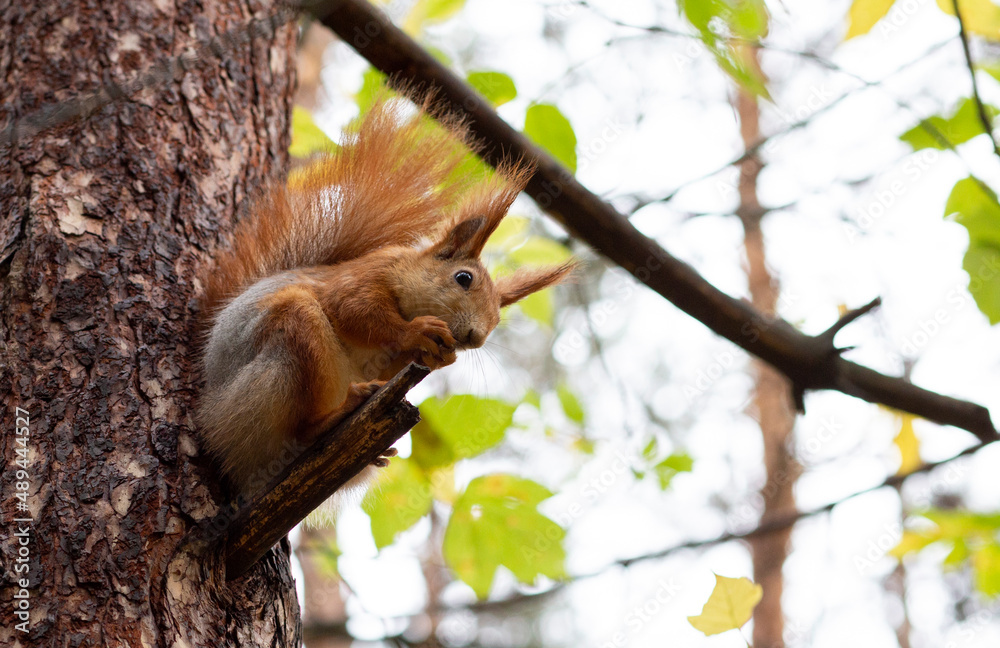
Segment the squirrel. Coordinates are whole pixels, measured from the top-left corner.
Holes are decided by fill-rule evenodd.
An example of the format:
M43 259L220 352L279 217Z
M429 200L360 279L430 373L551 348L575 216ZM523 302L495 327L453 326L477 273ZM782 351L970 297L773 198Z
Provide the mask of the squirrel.
M202 279L205 289L201 306L208 319L202 360L205 385L196 416L203 444L241 495L252 495L268 484L267 466L289 447L305 447L354 410L411 360L435 369L454 363L457 350L481 347L500 320L500 309L569 276L575 264L522 270L493 281L479 258L484 246L527 181L531 168L507 163L486 179L467 173L472 141L461 121L445 119L436 127L428 117L430 99L415 112L398 99L381 98L351 126L338 150L290 174L287 182L264 190L234 232L231 248L219 255ZM396 452L391 448L346 487L363 486Z

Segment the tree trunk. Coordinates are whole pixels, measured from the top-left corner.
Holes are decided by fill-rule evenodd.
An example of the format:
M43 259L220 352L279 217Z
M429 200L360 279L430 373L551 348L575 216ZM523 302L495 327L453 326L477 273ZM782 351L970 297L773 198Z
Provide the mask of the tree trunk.
M766 482L761 491L763 502L762 523L795 511L794 488L800 470L792 452L792 439L795 417L790 381L770 365L755 359L753 363L755 375L754 404L763 439ZM738 213L744 229L744 247L747 258L747 275L752 304L757 310L770 316L776 316L780 287L767 266L765 244L761 226L764 213L757 194L757 179L764 163L755 155L740 163L739 195L740 201ZM750 542L752 555L754 580L763 587L763 597L754 611L753 644L754 648L782 648L784 623L781 599L783 588L782 570L787 554L791 528L753 538ZM756 97L741 88L737 93L736 104L742 141L748 150L760 139L759 119L760 112ZM752 60L758 64L755 53Z
M198 273L253 189L285 168L294 73L294 26L288 25L235 47L223 63L212 57L163 86L104 109L87 120L50 129L0 149L0 392L3 396L0 548L4 568L0 582L0 646L296 646L301 628L286 541L273 550L245 577L227 585L217 549L181 546L187 532L225 507L211 464L201 456L191 416L198 393ZM160 60L272 11L270 1L167 2L132 0L107 6L63 0L17 3L0 1L0 122L128 78Z

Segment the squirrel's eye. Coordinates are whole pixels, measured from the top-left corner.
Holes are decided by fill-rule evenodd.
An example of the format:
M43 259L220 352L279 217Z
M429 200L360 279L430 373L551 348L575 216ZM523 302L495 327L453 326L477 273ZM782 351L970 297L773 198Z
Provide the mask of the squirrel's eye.
M473 282L473 276L470 272L466 271L458 271L454 276L455 280L463 289L468 290Z

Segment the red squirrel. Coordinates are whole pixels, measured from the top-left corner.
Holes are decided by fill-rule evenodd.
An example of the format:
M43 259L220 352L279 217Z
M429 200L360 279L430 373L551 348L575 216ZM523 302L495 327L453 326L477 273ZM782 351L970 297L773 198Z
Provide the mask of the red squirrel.
M265 467L291 444L305 446L355 409L411 360L435 369L454 363L457 350L481 347L500 320L500 309L567 277L573 264L520 271L493 281L479 258L484 246L527 181L531 171L516 165L503 166L492 178L471 180L461 167L468 160L470 139L461 124L453 121L432 128L425 112L405 108L400 100L381 99L351 127L340 149L291 174L286 184L266 189L234 233L231 249L219 255L203 278L205 292L202 308L211 320L203 355L205 387L196 417L204 443L239 492L249 495L266 485ZM371 467L349 485L359 485L372 475ZM391 450L374 465L386 466Z

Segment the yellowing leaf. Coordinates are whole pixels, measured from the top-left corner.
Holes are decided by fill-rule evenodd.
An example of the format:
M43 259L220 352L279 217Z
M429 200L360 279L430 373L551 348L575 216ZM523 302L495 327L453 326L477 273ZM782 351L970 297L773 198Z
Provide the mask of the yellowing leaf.
M995 542L991 542L975 550L972 555L972 564L974 569L976 589L986 597L994 598L1000 595L1000 546Z
M854 0L850 8L848 15L849 26L845 37L845 41L860 35L867 34L877 22L888 13L895 0Z
M903 534L899 543L888 553L899 560L906 555L911 553L915 553L920 551L929 545L941 539L940 533L936 531L928 533L923 533L907 530Z
M729 578L716 574L716 585L700 615L687 617L693 627L708 636L740 628L751 618L753 610L762 597L763 592L762 587L746 578Z
M919 451L920 444L918 439L915 434L913 424L915 417L909 414L902 414L900 429L893 441L900 453L901 461L897 474L903 475L908 474L920 466L922 463Z
M1000 39L1000 6L989 0L959 0L959 6L963 22L968 32L996 41ZM953 0L937 0L937 5L941 10L950 15L955 16Z

